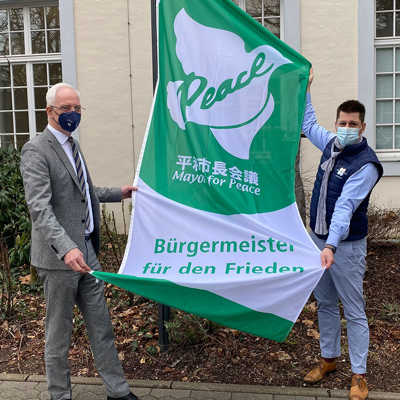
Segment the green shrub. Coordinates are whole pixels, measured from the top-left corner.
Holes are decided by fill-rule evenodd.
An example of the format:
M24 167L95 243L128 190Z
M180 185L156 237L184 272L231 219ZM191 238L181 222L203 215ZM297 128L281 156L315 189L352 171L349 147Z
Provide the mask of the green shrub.
M25 264L29 264L30 242L30 238L31 224L28 209L25 201L22 177L19 170L20 154L18 151L11 148L0 148L0 239L2 239L9 250L9 257L10 267L17 267Z
M193 345L203 343L209 340L212 333L214 331L220 326L213 322L195 315L184 312L176 309L172 309L170 321L165 321L164 324L168 331L169 338L171 342L182 346L189 345Z

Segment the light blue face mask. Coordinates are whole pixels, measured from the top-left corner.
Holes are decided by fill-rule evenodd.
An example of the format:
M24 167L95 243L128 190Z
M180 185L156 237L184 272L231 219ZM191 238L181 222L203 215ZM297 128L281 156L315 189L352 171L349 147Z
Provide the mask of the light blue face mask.
M337 137L340 144L344 147L348 145L354 144L358 142L359 140L359 128L338 127L337 130Z

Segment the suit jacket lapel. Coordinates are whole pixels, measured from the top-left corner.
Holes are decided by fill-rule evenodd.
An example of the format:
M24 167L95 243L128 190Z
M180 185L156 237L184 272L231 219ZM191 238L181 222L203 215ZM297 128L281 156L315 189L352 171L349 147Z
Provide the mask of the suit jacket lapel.
M73 167L64 150L61 145L51 132L47 129L43 132L47 137L48 141L50 145L53 149L57 155L58 157L64 165L66 169L77 186L79 190L81 190L77 176L75 171Z

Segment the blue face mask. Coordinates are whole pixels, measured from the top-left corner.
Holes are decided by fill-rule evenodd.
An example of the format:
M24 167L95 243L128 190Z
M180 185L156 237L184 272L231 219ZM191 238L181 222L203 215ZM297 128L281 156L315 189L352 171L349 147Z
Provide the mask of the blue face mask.
M359 140L359 128L338 127L337 130L337 137L340 144L344 147L348 145L354 144L358 142Z
M70 111L72 112L65 112L59 115L58 123L65 131L72 132L76 130L79 125L81 118L81 114L74 111Z

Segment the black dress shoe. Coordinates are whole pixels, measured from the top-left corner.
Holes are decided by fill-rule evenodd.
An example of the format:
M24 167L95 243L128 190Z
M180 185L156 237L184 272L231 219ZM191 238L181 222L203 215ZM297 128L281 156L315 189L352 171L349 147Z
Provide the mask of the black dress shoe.
M128 395L121 397L116 398L108 396L107 395L107 400L139 400L137 396L136 397L133 393L129 393Z

